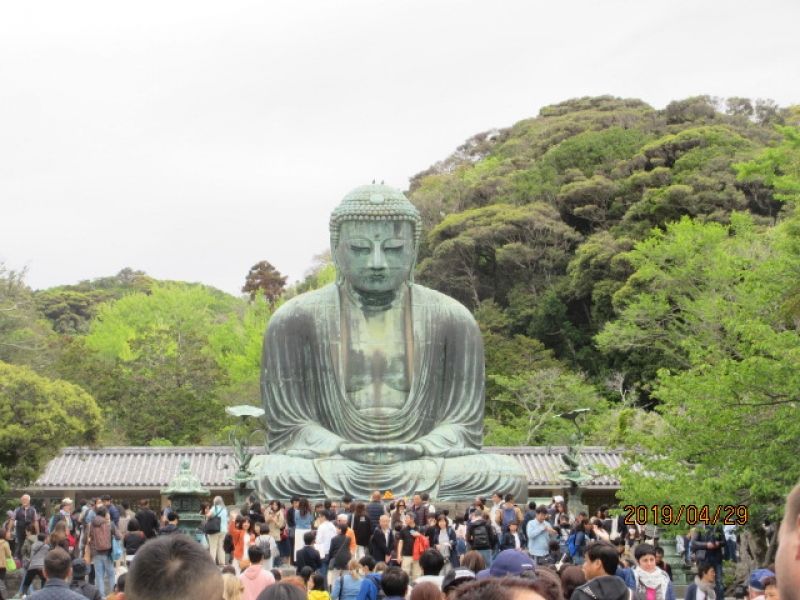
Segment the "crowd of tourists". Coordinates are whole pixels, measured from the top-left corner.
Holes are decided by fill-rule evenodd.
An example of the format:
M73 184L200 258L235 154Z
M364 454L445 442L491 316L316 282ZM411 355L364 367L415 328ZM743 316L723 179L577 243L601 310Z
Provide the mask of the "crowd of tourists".
M254 495L242 506L229 509L219 496L202 508L202 535L182 535L179 516L168 507L156 514L144 500L135 511L106 497L74 503L67 497L50 520L42 518L24 495L18 508L10 512L0 544L0 582L18 565L25 572L16 596L34 599L149 600L192 598L215 600L400 600L474 600L676 600L671 568L658 544L658 531L648 527L627 527L623 518L610 517L602 506L593 514L571 514L559 495L548 504L519 506L511 495L495 494L488 500L478 496L463 513L454 515L446 508L437 509L426 494L418 494L407 500L376 492L364 503L348 497L312 504L305 498L293 498L287 506L275 500L263 505ZM788 497L776 568L759 568L749 575L746 591L749 599L800 600L800 485ZM721 568L723 558L736 559L736 549L721 531L711 528L694 530L684 541L686 560L693 562L694 581L685 592L686 600L723 600ZM4 585L0 590L1 600L12 597Z

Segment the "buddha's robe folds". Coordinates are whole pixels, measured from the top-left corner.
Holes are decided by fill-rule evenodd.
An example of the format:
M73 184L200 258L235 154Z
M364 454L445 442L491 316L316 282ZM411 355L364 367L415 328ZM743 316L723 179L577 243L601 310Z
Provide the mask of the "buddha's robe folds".
M376 405L358 408L346 394L344 370L349 351L347 313L343 309L339 286L333 284L290 300L273 315L265 337L262 370L262 389L268 427L268 455L254 457L251 468L258 477L255 485L265 498L287 498L297 495L312 498L337 498L347 494L365 499L374 490L392 490L396 496L426 491L437 499L463 499L490 492L510 492L523 499L527 496L527 481L518 463L511 457L481 453L484 407L484 357L480 331L468 310L452 298L422 286L410 285L402 308L409 342L406 351L410 374L410 390L401 408ZM419 444L425 449L422 457L406 460L386 460L384 465L342 457L337 451L340 443L379 444Z

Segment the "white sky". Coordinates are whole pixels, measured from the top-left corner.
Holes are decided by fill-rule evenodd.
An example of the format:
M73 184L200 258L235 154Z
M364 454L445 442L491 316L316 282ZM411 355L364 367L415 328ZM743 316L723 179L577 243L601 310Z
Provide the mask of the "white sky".
M28 283L36 289L112 274L129 265L158 278L200 281L237 294L251 265L265 258L295 281L326 246L328 213L348 190L376 178L404 190L410 177L446 156L471 135L536 115L541 106L578 96L607 94L640 98L660 109L672 100L699 94L772 98L782 105L800 103L800 1L781 1L517 1L213 1L24 1L0 4L0 259L10 268L28 268Z

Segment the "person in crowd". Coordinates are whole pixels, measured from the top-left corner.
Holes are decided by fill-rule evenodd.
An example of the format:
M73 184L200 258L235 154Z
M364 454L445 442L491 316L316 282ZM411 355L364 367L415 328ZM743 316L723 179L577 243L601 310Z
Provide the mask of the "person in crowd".
M384 573L381 580L381 586L385 596L385 600L405 600L409 585L409 576L405 571L400 568L394 567L390 567Z
M515 503L513 494L508 493L504 497L501 505L496 514L497 522L500 526L500 530L501 534L507 532L510 524L515 523L518 529L524 518L522 511Z
M237 576L232 573L225 573L222 575L223 583L223 600L241 600L244 589L243 585Z
M791 490L787 497L784 509L784 516L779 532L779 542L775 562L777 582L781 600L800 600L800 483Z
M347 534L349 529L346 522L337 523L337 534L331 541L330 545L328 569L328 575L327 579L330 586L347 569L349 563L352 558L352 554L350 550L350 539Z
M346 534L350 543L349 550L352 558L356 555L356 548L357 546L355 533L351 526L353 514L349 513L340 513L336 519L337 526L344 525L347 527Z
M322 510L319 515L319 523L316 538L316 547L322 559L322 567L320 570L323 575L327 576L331 556L330 553L330 548L332 541L338 532L334 523L332 523L333 516L328 510Z
M130 564L139 548L144 544L147 539L144 533L141 529L137 517L132 517L127 524L127 532L123 538L123 546L127 564Z
M302 497L297 499L297 506L292 509L293 523L292 552L295 546L295 540L299 535L303 535L312 528L315 515L311 508L308 498Z
M599 541L588 544L585 553L584 561L581 567L588 583L577 587L571 596L571 600L627 600L630 595L629 590L624 581L616 576L619 560L616 548L608 542Z
M405 523L406 503L404 499L399 499L396 503L394 509L391 514L390 524L393 530L396 530L397 526L404 527Z
M6 599L7 595L6 583L5 583L7 571L6 566L9 560L14 561L13 552L7 539L0 537L0 598Z
M240 570L240 563L246 555L247 548L252 545L254 537L251 530L251 523L249 518L241 515L236 515L234 519L229 521L228 533L230 534L233 545L233 550L232 554L233 562L237 572Z
M252 545L258 546L261 550L262 554L262 569L271 570L275 564L275 560L279 555L279 549L273 537L269 534L265 523L259 522L253 523L253 540Z
M304 547L298 550L295 561L295 566L298 572L305 567L310 567L312 572L320 570L322 566L322 559L318 550L314 546L316 538L316 532L309 530L304 533Z
M457 536L455 530L449 524L446 516L442 513L435 517L436 519L434 527L429 528L428 534L430 548L435 548L444 558L447 564L454 568L458 566L457 541Z
M653 600L676 600L672 584L667 574L656 566L655 548L651 545L646 543L642 543L636 546L634 555L638 565L633 571L635 587L635 592L647 598L649 593Z
M223 499L221 496L215 496L209 509L206 515L206 519L219 519L220 530L216 533L207 534L209 552L216 565L221 565L225 564L225 554L223 546L224 537L228 529L228 512Z
M463 555L461 559L461 566L471 571L476 574L486 568L487 566L484 555L476 550L470 550Z
M608 532L605 528L602 520L597 517L593 517L588 521L591 525L595 540L599 541L610 542L610 537Z
M68 531L66 522L62 520L57 522L50 534L50 544L51 548L60 547L71 554L74 549L75 541Z
M183 534L162 536L148 542L139 550L127 576L125 595L126 600L182 600L190 598L194 600L219 600L223 594L223 582L221 573L206 549L194 540Z
M579 566L582 564L588 542L592 540L590 529L591 525L583 521L579 516L575 522L573 529L567 541L567 549L574 563Z
M499 553L490 566L476 574L478 580L491 577L519 576L534 570L535 566L535 561L530 557L524 553L516 550L506 550Z
M101 503L95 510L95 515L89 525L87 541L88 556L94 569L95 581L100 593L104 597L113 591L116 576L113 562L111 557L112 549L112 538L119 540L120 536L108 513L105 505Z
M87 565L83 559L76 559L72 561L72 578L70 584L70 589L80 594L89 600L104 600L97 588L86 580L87 570Z
M159 530L159 535L172 535L178 533L179 531L178 527L179 523L179 516L177 512L169 510L164 517L166 522Z
M159 525L158 518L155 513L151 510L149 500L147 499L140 500L140 506L135 516L140 526L141 531L142 531L147 539L151 539L157 536Z
M562 568L560 572L560 577L564 600L571 600L573 594L576 588L586 583L587 579L581 566L569 565Z
M440 587L433 583L429 582L417 582L412 588L409 600L442 600L444 597Z
M442 584L442 591L448 598L452 596L459 587L464 584L475 580L476 576L474 572L468 569L460 567L449 572L444 576Z
M501 551L507 549L525 550L526 546L524 542L525 537L521 535L518 530L518 523L512 521L501 535L499 543L499 550Z
M777 585L777 581L776 577L766 577L764 582L765 591L764 592L765 600L780 600L781 596L780 591Z
M471 513L466 536L467 543L471 550L475 550L482 555L487 566L491 565L492 557L492 550L496 543L495 529L487 521L484 516L484 511L476 510Z
M443 570L445 563L445 559L439 551L435 548L429 548L419 557L419 563L422 575L413 582L414 587L419 584L425 582L433 583L440 589L443 581Z
M389 562L392 550L395 544L394 532L390 526L390 517L386 514L381 514L378 520L378 525L373 532L368 547L369 555L377 562Z
M528 523L526 534L528 553L537 563L549 555L549 536L557 536L556 530L552 528L547 520L548 513L546 507L542 506L536 509L536 517Z
M43 532L36 535L36 541L32 544L30 552L30 558L27 565L22 585L22 592L23 596L27 593L35 578L39 579L42 585L45 583L45 560L51 549L47 541L47 536ZM30 531L34 530L33 526L30 526Z
M70 589L69 584L72 574L72 560L69 554L61 548L56 548L48 552L44 560L44 573L46 581L40 590L28 596L28 600L86 600L83 595Z
M775 573L771 570L767 568L759 568L751 571L747 584L748 598L751 600L764 600L766 596L766 587L765 583L767 579L775 577Z
M670 565L664 560L664 549L659 546L655 546L656 560L656 565L662 570L669 576L670 580L673 580L672 569Z
M310 576L307 582L308 600L331 600L330 594L327 590L325 578L320 572L313 572Z
M297 577L290 577L269 587L258 596L257 600L307 600L307 590L305 584L301 578Z
M274 564L278 567L281 563L281 557L289 557L290 551L286 543L284 543L284 536L288 541L288 532L285 531L286 525L286 520L282 504L277 500L272 500L264 512L264 519L269 529L269 533L274 539L280 550L280 557L274 557Z
M13 516L15 535L15 558L21 558L21 549L27 535L28 526L33 526L36 534L40 534L38 514L36 510L31 504L31 500L29 494L23 494L20 499L20 506L14 511Z
M263 553L260 547L256 545L253 545L248 548L247 552L250 565L243 571L239 577L244 589L243 594L243 600L255 600L262 591L269 586L275 583L275 579L269 570L265 570L262 566Z
M418 560L414 560L414 544L416 537L423 534L417 528L414 512L411 511L405 514L405 525L400 531L398 538L397 557L400 562L402 570L406 572L413 581L421 575L421 571Z
M107 513L115 527L119 528L120 513L119 509L113 501L110 495L106 494L106 495L101 496L101 501L103 505L106 509Z
M380 492L376 490L371 495L371 501L366 506L366 513L370 520L370 523L376 526L379 521L380 517L386 514L386 509L382 501L382 497Z
M363 567L359 561L355 559L351 559L347 565L347 570L342 572L334 581L331 593L332 598L344 600L355 600L358 596L362 583L363 575Z
M355 504L354 512L352 518L352 527L354 534L356 543L355 556L358 560L365 555L373 532L374 526L367 513L365 504L360 502Z
M725 544L724 535L720 527L714 526L702 527L697 529L690 543L691 551L694 553L696 562L704 562L713 566L715 570L715 590L718 598L723 598L723 574L722 570L723 556L723 548Z
M552 598L544 596L540 591L545 587L542 583L527 578L513 577L505 577L501 579L491 578L464 584L458 588L451 597L456 600L560 600L560 598Z
M377 563L371 556L364 556L360 561L364 575L356 600L376 600L381 594L381 579L386 567L384 562Z
M64 521L68 531L72 531L74 528L72 521L72 514L74 508L72 498L66 497L60 502L59 510L52 515L48 524L48 529L52 532L58 522Z
M685 596L685 600L716 600L715 579L715 570L713 566L706 563L701 563L697 565L697 572L693 582L687 588Z

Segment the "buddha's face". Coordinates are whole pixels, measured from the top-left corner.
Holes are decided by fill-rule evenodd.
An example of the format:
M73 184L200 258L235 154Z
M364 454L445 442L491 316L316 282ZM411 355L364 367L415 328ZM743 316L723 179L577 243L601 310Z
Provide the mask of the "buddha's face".
M341 225L336 256L337 267L344 278L355 290L363 294L384 293L396 290L408 279L415 257L413 226L410 221L395 220L391 221L346 221Z

